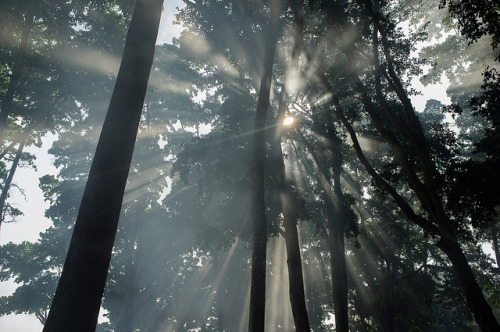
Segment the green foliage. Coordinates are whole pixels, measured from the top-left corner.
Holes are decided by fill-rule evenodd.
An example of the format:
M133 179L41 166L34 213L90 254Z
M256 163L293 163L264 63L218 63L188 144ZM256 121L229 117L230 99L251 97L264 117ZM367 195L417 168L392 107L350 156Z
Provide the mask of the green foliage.
M364 169L351 147L352 141L315 72L325 73L373 168L391 185L420 217L430 217L401 161L402 157L389 144L369 114L353 78L357 75L386 132L402 147L407 165L420 180L425 176L420 154L389 118L390 114L410 131L416 130L407 118L404 106L386 72L391 63L407 94L412 95L410 79L422 73L425 63L434 66L422 80L434 84L445 72L454 82L449 92L454 102L456 128L449 124L441 103L429 99L424 112L417 114L436 173L434 180L463 248L492 307L499 311L498 271L473 242L477 239L490 239L493 211L498 205L500 79L495 69L485 72L481 95L475 85L459 85L464 76L483 67L483 48L469 49L465 40L451 34L444 43L423 49L420 60L413 57L417 42L428 36L444 35L449 28L436 26L444 19L429 3L418 4L414 1L377 1L377 20L386 34L390 57L384 53L384 45L374 40L374 20L363 1L315 1L305 1L303 43L312 56L312 64L301 54L296 74L290 64L294 38L296 0L283 16L284 32L278 43L269 120L266 177L270 251L269 278L284 277L285 258L279 256L283 217L280 203L275 194L278 179L271 137L280 126L284 161L297 213L310 322L315 331L331 330L323 323L333 309L327 227L328 190L321 183L323 175L332 190L338 172L342 189L340 202L345 213L346 258L348 263L350 329L373 332L392 329L408 331L472 330L476 328L448 259L434 245L439 239L406 220L385 189L380 188ZM99 330L110 331L123 323L135 330L171 330L240 331L246 324L246 304L249 279L251 137L262 63L264 28L268 21L268 1L186 1L176 18L186 29L173 45L158 45L140 126L102 306L109 312ZM120 55L133 1L117 1L27 2L25 8L11 0L0 4L0 16L9 18L0 28L0 97L5 96L26 7L37 16L31 46L25 60L25 74L16 94L14 112L7 131L8 143L23 129L31 129L29 144L38 144L46 131L56 132L57 138L50 150L59 175L44 175L38 184L50 206L44 214L53 222L36 243L7 244L0 247L0 281L12 280L19 285L14 294L0 298L0 314L34 313L43 324L62 267L104 114L114 82L113 60ZM458 19L464 34L473 39L498 33L490 14L497 9L490 0L477 3L485 8L486 19L472 21L473 7L454 1L446 3ZM283 112L296 118L292 127L281 129L279 107L282 88L288 91L288 109ZM280 280L282 288L268 296L274 310L289 308L276 294L286 293L286 279ZM425 21L425 29L406 32L397 25L409 18ZM377 96L376 52L383 74L380 89L388 105L384 108ZM12 153L0 161L0 180L6 181ZM23 154L23 166L34 165L34 155ZM287 318L272 326L286 331Z
M485 35L488 35L492 37L492 47L495 49L500 41L500 7L497 1L491 0L467 1L441 0L440 6L445 7L448 3L448 8L453 17L457 19L462 33L464 35L473 42Z
M474 225L483 231L496 221L491 217L496 214L495 210L500 201L500 196L495 189L500 180L497 170L500 166L499 152L500 152L498 105L500 98L500 81L495 69L490 69L484 73L484 81L482 86L483 94L471 98L467 104L473 117L482 117L486 122L482 124L484 132L477 141L473 141L472 156L465 160L450 172L459 179L455 182L460 185L454 186L450 201L450 206L471 218ZM455 105L455 112L463 113L463 109Z

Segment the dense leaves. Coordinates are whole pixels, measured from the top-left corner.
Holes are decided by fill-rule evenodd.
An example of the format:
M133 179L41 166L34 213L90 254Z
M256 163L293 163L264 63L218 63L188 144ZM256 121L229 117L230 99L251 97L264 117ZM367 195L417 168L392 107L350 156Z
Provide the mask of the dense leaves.
M500 79L489 41L498 46L498 6L495 1L440 1L447 10L438 11L439 1L315 1L292 1L282 9L272 75L264 149L265 212L268 223L266 330L291 331L294 327L288 287L287 248L290 239L286 196L293 206L301 260L307 314L313 331L333 331L334 313L341 317L343 296L350 331L468 331L483 328L461 278L453 252L461 252L478 288L497 318L500 308L498 265L482 250L491 244L498 249ZM102 303L105 318L98 331L166 330L177 331L242 331L248 324L248 298L250 283L252 135L270 17L270 1L185 1L176 15L184 30L171 44L157 45ZM111 94L134 1L6 2L0 4L0 97L7 96L29 12L35 17L3 138L0 180L5 188L20 141L19 132L27 133L26 145L41 144L46 131L57 135L50 151L59 174L42 176L38 183L50 207L44 212L53 224L35 242L9 243L0 247L0 280L18 283L18 289L1 299L0 314L18 313L33 314L44 325L64 261L106 108ZM420 77L423 83L438 83L444 74L450 81L451 106L430 98L422 112L416 112L412 97L417 94L411 80ZM24 222L9 198L1 215ZM24 152L19 166L37 165L34 156ZM342 256L346 263L345 278L338 268ZM290 126L281 124L286 115L294 119ZM341 277L346 281L344 289L335 288ZM458 27L465 38L449 31Z

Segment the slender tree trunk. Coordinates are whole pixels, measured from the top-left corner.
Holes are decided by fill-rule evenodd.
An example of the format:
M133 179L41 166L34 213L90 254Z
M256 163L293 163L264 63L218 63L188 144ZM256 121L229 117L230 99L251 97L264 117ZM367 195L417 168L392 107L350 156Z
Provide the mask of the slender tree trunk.
M337 331L348 331L347 280L347 272L345 258L345 244L344 240L345 216L341 202L342 196L339 173L334 173L334 190L331 189L330 182L327 177L329 170L325 158L320 158L305 138L301 136L302 141L309 150L316 164L320 183L324 191L322 197L325 202L327 217L326 227L328 235L328 242L330 253L330 260L332 280L332 294ZM336 172L340 172L337 168Z
M325 139L325 150L331 153L330 162L326 161L327 157L316 157L318 166L321 173L319 177L323 177L324 196L327 212L327 220L328 240L330 251L331 270L332 280L332 292L335 316L335 321L336 331L341 332L348 332L348 306L347 295L348 291L347 278L347 270L345 256L345 213L343 203L343 195L340 180L340 174L342 170L341 141L337 136L335 128L331 122L332 120L324 116L320 118L319 113L316 109L313 102L310 101L314 126L316 132ZM330 181L326 180L329 175L329 168L331 168L333 175L333 191L330 187Z
M277 170L276 179L281 207L284 217L284 226L285 230L283 234L285 240L289 281L289 294L296 332L310 332L310 326L306 304L305 296L301 254L297 228L297 215L290 181L287 177L283 158L283 152L281 147L280 122L274 125L276 129L275 138L272 143L271 150L274 157L271 161L277 164ZM278 114L278 121L282 119ZM285 93L283 89L282 93Z
M493 247L495 255L497 266L498 267L500 267L500 252L499 245L498 232L498 228L494 221L493 225L491 226L491 230ZM496 218L498 217L493 217Z
M314 103L310 103L313 109L313 120L315 123L316 130L328 138L328 145L335 159L333 167L334 179L334 189L332 194L330 187L330 183L327 179L329 172L325 161L317 163L323 178L325 193L325 200L327 207L327 218L328 240L330 251L331 259L332 291L335 315L336 327L336 331L341 332L348 332L348 315L347 294L348 290L347 281L347 271L345 257L345 244L344 240L345 214L341 203L342 193L340 182L341 163L340 146L341 143L335 135L335 130L328 120L326 122L328 128L320 128L320 124L317 111L314 108ZM298 52L302 44L303 16L303 1L298 1L297 7L293 8L296 16L297 31L295 37L295 44L294 51Z
M0 152L0 160L10 151L11 151L18 142L17 143L14 139L11 143Z
M8 117L12 111L13 100L21 77L23 75L25 58L28 47L29 40L33 25L33 16L30 16L25 23L21 33L21 40L16 53L16 56L8 86L6 94L2 100L0 114L0 144L3 143L5 130L7 126L7 121Z
M333 260L334 265L332 277L336 277L332 281L336 299L335 299L338 310L336 310L336 332L347 332L349 328L348 319L348 295L347 272L345 253L345 237L346 213L344 203L344 196L342 191L340 175L342 171L341 140L337 136L336 131L330 120L327 124L329 144L333 155L332 167L333 179L333 191L335 200L333 202L336 214L333 225L334 237L335 241L333 255Z
M4 187L0 196L0 228L6 214L5 207L6 201L11 184L22 154L25 144L25 139L19 145L19 146L12 164L7 178L4 184Z
M473 314L477 323L482 331L492 332L496 332L500 331L500 326L497 321L490 306L487 302L468 262L454 235L450 232L448 232L447 236L443 236L436 244L448 257L452 263L454 269L467 301L467 303Z
M348 331L348 327L347 284L347 277L345 257L344 226L345 225L341 210L342 208L337 206L332 202L327 202L327 213L328 219L327 223L329 248L330 248L330 258L332 281L332 290L335 318L336 331L343 332Z
M331 94L333 104L339 118L346 128L352 141L358 158L377 185L384 189L390 194L405 216L410 220L421 227L426 231L441 237L445 247L450 241L447 231L443 233L442 228L451 228L451 222L446 216L444 212L441 199L434 180L435 169L433 169L421 128L420 124L413 126L403 126L402 133L418 152L422 160L425 176L425 186L421 185L415 190L423 206L434 220L436 224L416 214L401 195L384 179L376 172L365 157L355 133L340 105L339 99L335 94L327 78L322 71L316 68L318 78ZM481 291L474 277L463 252L457 243L452 252L456 254L453 259L447 254L455 268L459 280L471 280L478 288L465 282L461 283L468 305L482 331L499 331L500 327L493 314L492 310ZM391 73L394 78L390 81L407 112L413 111L411 104L403 89L398 87L399 81L392 68ZM303 50L309 62L312 63L312 59L305 49ZM419 120L414 120L416 115L408 114L411 123ZM386 57L390 59L387 45L383 45L386 51ZM408 127L417 133L416 137L409 131ZM464 258L466 264L460 261L460 256ZM413 174L406 174L409 178ZM463 271L467 275L460 275ZM380 25L376 28L380 30ZM451 242L456 242L455 238Z
M393 288L395 285L393 277L393 269L394 269L389 261L390 258L386 258L387 272L382 274L380 282L380 286L382 293L382 297L383 313L386 326L383 331L392 332L397 330L395 325L394 314L394 305L393 307L394 299L394 295Z
M284 215L284 220L285 230L284 234L286 245L289 280L289 293L296 332L310 332L310 327L307 310L305 297L302 264L300 252L300 248L298 238L296 218L295 212L292 206L293 203L289 194L285 194L282 199L282 203Z
M270 162L276 166L276 172L275 176L277 185L277 192L284 218L284 235L287 254L287 263L289 279L289 294L296 331L310 331L310 325L306 303L300 247L297 228L297 217L296 204L292 192L292 186L289 178L286 174L283 151L281 145L281 141L283 129L283 121L285 117L287 103L286 82L280 94L278 111L272 127L271 156ZM292 54L292 59L290 65L290 72L292 73L297 71L300 47L296 39ZM298 34L302 34L302 25L298 23L296 29ZM299 0L299 8L302 8L302 0Z
M266 271L267 229L267 224L265 204L265 183L264 173L266 153L266 137L265 132L267 112L270 102L270 93L272 78L272 70L274 59L275 48L278 38L280 22L279 17L281 4L279 0L271 0L271 19L269 33L265 42L263 68L254 125L251 179L252 225L252 245L250 302L249 317L249 332L264 331L265 321L265 305Z
M137 0L127 36L122 60L116 83L88 178L63 270L52 304L44 331L95 331L120 213L124 190L130 165L154 53L155 45L162 8L163 0Z
M399 123L393 120L393 126L415 149L422 163L423 183L417 178L412 170L405 166L404 160L401 164L405 174L409 177L411 184L423 207L435 221L438 227L438 234L441 238L436 245L446 253L452 264L462 287L469 307L482 331L500 331L500 327L476 280L465 256L457 240L452 228L452 223L445 213L441 196L435 180L438 174L430 154L423 130L409 98L399 77L396 72L391 54L386 32L380 21L378 5L377 1L373 1L373 7L371 0L362 0L371 17L376 31L380 32L383 53L387 62L388 74L382 72L376 58L376 65L378 74L383 74L391 88L397 95L405 111L407 124ZM378 44L378 38L375 32L374 44ZM378 96L384 108L385 99Z

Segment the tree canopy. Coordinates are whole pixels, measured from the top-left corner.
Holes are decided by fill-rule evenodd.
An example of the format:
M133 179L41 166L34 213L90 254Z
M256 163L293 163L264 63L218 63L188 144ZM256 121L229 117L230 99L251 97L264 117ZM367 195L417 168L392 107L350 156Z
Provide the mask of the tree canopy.
M0 226L26 222L12 192L23 190L15 183L21 167L36 167L38 161L31 147L43 145L49 132L56 137L49 150L57 174L42 174L35 180L50 206L44 214L52 223L37 239L0 245L0 281L16 283L15 291L0 298L0 315L19 314L34 315L48 332L74 327L102 331L422 331L498 331L500 310L499 240L500 184L500 81L498 57L500 7L495 1L325 0L180 0L174 18L183 31L169 43L153 46L162 0L4 1L0 8ZM419 95L420 85L449 82L445 95L428 96L424 111L417 111L414 97ZM87 305L70 294L94 302L94 310L84 315ZM153 60L150 71L141 60L149 55Z

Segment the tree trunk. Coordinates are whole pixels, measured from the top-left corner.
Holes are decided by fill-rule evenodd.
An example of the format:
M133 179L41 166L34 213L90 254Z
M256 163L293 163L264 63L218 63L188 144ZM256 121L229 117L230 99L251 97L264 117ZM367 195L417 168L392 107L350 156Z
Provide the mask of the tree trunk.
M9 172L8 176L4 184L2 192L0 196L0 227L5 218L6 211L5 211L5 204L11 184L22 154L25 144L25 139L20 144L17 151Z
M327 156L316 156L315 158L323 180L321 182L324 188L324 196L327 212L327 220L328 240L330 252L331 271L332 279L332 290L335 318L336 331L341 332L348 332L348 308L347 295L348 291L347 278L347 270L345 256L345 238L344 234L345 224L345 213L343 203L343 195L340 180L340 174L342 170L341 141L337 136L335 128L332 124L330 118L324 116L320 118L320 114L316 109L313 102L310 100L314 129L319 135L325 139L324 145L324 150L329 151L331 162L327 161ZM333 175L333 192L330 186L330 182L327 178L331 167Z
M88 178L68 252L44 331L95 331L110 260L126 183L154 54L155 45L162 8L163 0L137 0L127 36L122 60L116 83Z
M345 225L341 206L336 206L335 202L327 202L327 208L328 222L327 226L328 232L328 239L330 251L330 257L332 281L332 291L334 308L336 332L348 332L348 317L347 294L348 289L347 284L347 274L345 258L344 225Z
M310 332L310 327L305 298L302 265L297 229L296 217L294 209L292 206L293 203L289 194L285 194L282 200L285 230L284 234L286 246L289 281L289 293L296 332Z
M348 331L347 280L347 272L345 258L345 244L344 240L345 216L341 202L343 199L340 184L340 171L338 167L334 165L334 190L332 191L330 183L327 177L329 170L325 158L319 157L312 147L303 136L299 136L304 144L310 152L317 166L319 181L324 191L322 197L325 203L327 215L327 221L326 226L328 233L328 242L330 253L330 258L332 281L332 293L337 331ZM320 136L324 135L318 127L316 129ZM316 117L313 110L313 122ZM328 150L331 146L324 149ZM333 154L338 156L337 152ZM332 152L337 150L329 150Z
M498 267L500 268L500 253L498 235L498 229L496 224L496 220L494 220L492 225L491 228L492 239L493 247L495 255L496 262ZM493 217L496 218L498 217Z
M332 279L334 294L334 300L337 306L335 317L336 317L336 332L347 332L349 328L348 321L348 295L347 272L345 253L345 233L346 217L345 208L343 204L344 199L342 191L340 176L342 170L341 141L336 135L335 130L332 125L328 122L329 132L329 140L334 159L332 163L333 177L333 189L335 200L332 202L334 206L336 214L333 225L334 237L335 242L334 247L332 263L336 264L332 270Z
M460 284L464 292L468 305L474 316L477 323L482 331L492 332L496 332L500 331L500 326L496 320L491 308L487 302L475 278L466 258L455 237L453 234L448 233L448 236L444 236L435 244L445 253L452 263L454 269Z
M296 203L292 191L292 186L291 181L286 174L283 151L281 145L281 141L283 130L283 122L286 113L287 103L286 82L282 88L280 94L278 112L271 127L272 137L270 149L270 164L275 165L276 173L274 174L277 189L276 192L284 219L283 221L285 230L283 234L285 241L287 256L287 262L289 281L289 294L296 331L310 331L310 325L306 303L303 275L302 262L297 227L297 218ZM297 71L300 48L296 40L293 50L290 68L290 72ZM297 24L297 33L302 33L302 24ZM302 5L302 1L299 2L300 9Z
M395 281L393 275L391 264L389 260L391 258L386 258L385 261L386 261L387 271L381 274L380 283L380 287L382 294L382 302L383 320L383 324L385 324L384 331L389 332L393 332L397 330L395 325L394 314L394 294L393 289L395 285Z
M266 153L266 138L265 131L267 112L270 103L269 99L272 79L272 70L274 59L275 48L277 41L279 29L280 0L271 0L271 19L269 33L265 42L263 68L254 125L252 165L251 174L252 231L251 287L250 292L249 327L249 332L264 331L265 321L266 256L267 244L267 224L265 204L265 183L264 173Z
M21 40L16 55L6 94L2 100L0 114L0 144L3 143L5 130L7 126L7 121L8 117L12 111L12 106L14 98L19 82L24 70L24 62L29 40L33 25L33 18L31 15L25 23L21 33Z
M276 173L277 190L281 204L281 208L284 218L284 226L285 230L283 233L285 240L289 281L289 294L296 332L310 332L310 326L306 304L304 286L302 263L297 227L297 217L294 199L292 192L292 188L290 181L287 177L283 158L283 152L281 146L280 121L282 117L278 114L278 121L274 124L275 130L274 138L271 148L272 162L277 164ZM285 93L285 86L281 93Z
M18 142L15 141L17 140L13 140L11 143L0 152L0 160L3 159L6 154L14 148L14 147Z

